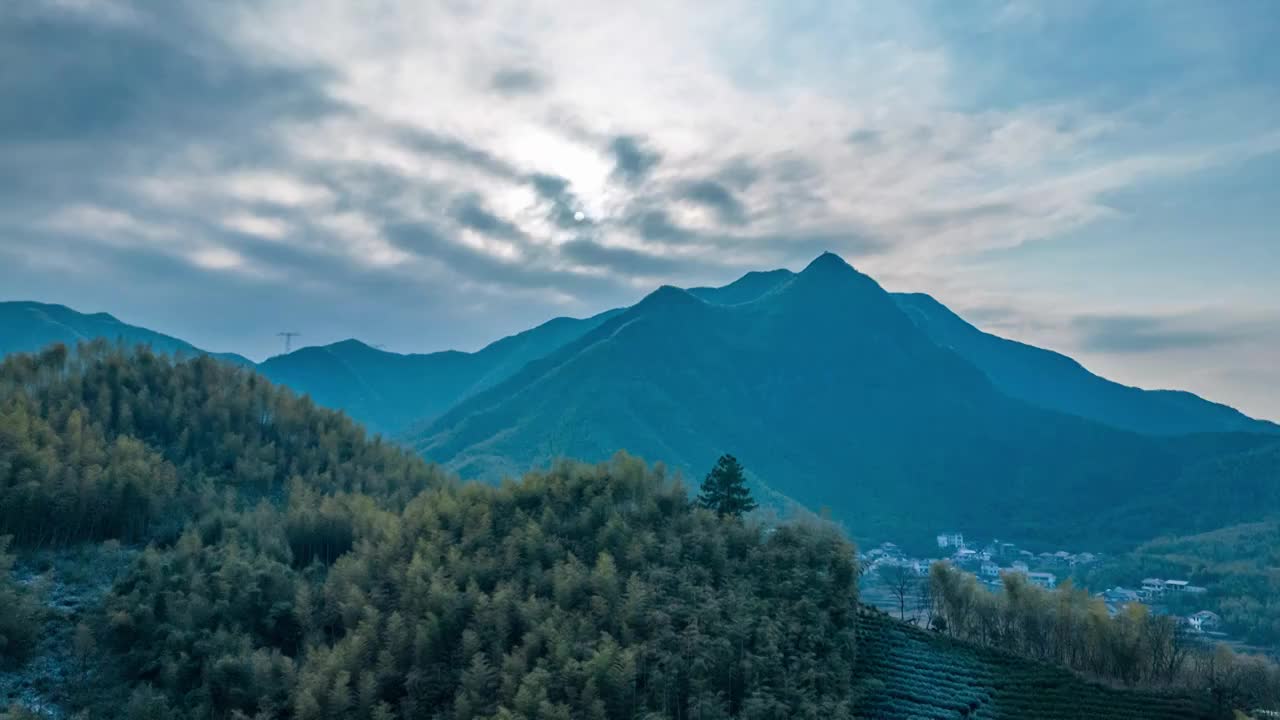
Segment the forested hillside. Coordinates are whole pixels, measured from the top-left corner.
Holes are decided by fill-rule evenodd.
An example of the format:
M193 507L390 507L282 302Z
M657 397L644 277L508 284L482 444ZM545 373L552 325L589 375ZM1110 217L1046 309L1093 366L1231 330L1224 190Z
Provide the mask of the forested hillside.
M72 353L59 344L38 355L15 354L0 362L0 535L12 535L19 546L38 547L108 539L136 542L175 537L185 522L232 499L279 498L292 486L319 493L358 492L401 503L442 478L439 472L379 439L369 440L362 429L338 413L316 407L311 401L274 386L249 370L202 356L176 362L143 348L131 352L99 340Z
M8 358L0 368L0 471L5 526L24 548L99 539L151 544L75 634L83 667L53 701L96 717L174 717L411 718L430 711L449 718L690 716L849 717L854 646L855 570L851 546L827 528L788 527L772 532L694 507L685 488L627 458L596 468L570 464L502 488L449 483L415 457L366 437L353 424L247 372L202 357L176 363L144 350L132 355L101 344L70 356L64 348ZM34 616L31 592L10 582L7 563L0 591L0 632L14 664L29 656Z
M597 460L621 448L693 473L730 449L771 488L811 509L826 508L858 537L927 538L938 528L961 524L968 533L1013 539L1031 546L1085 545L1106 549L1130 547L1160 533L1207 529L1280 508L1280 490L1274 482L1280 463L1264 452L1252 463L1237 459L1280 443L1269 435L1209 435L1175 441L1132 433L1070 415L1037 408L1001 393L983 372L924 333L874 281L828 254L795 276L762 275L745 282L734 301L760 293L754 300L723 304L671 287L662 288L565 348L529 365L510 380L460 403L415 439L416 449L468 477L496 479L562 455ZM1221 501L1202 502L1208 486Z
M771 527L701 508L681 483L627 455L593 467L569 462L500 486L454 483L402 451L365 437L356 426L244 371L203 358L175 362L143 350L134 355L100 345L71 356L62 348L0 364L0 465L7 533L16 534L20 578L0 552L0 636L6 657L0 680L33 672L57 684L8 683L36 689L0 718L29 720L33 705L83 719L217 718L519 720L597 718L809 718L815 720L879 717L885 692L914 697L920 688L894 680L888 668L900 655L874 644L884 629L859 627L854 549L828 524ZM121 540L135 559L104 595L72 612L40 608L50 588L69 585L33 548L75 545L65 557L83 561L74 574L93 574L93 554L118 556ZM1045 701L1060 704L1094 696L1123 708L1128 696L1075 683L1077 691ZM960 681L979 686L992 681L989 670L966 665L964 651L954 650ZM860 642L876 649L872 662L859 662ZM35 644L36 637L65 638L57 648ZM1011 664L1012 678L1039 671ZM80 541L107 541L100 552Z

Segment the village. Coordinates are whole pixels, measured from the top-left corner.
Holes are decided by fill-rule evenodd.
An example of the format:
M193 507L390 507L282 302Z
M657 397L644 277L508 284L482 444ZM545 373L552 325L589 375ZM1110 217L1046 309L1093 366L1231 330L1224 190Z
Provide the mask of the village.
M937 562L946 562L958 569L975 575L980 584L995 593L1003 586L1002 575L1014 573L1024 576L1029 583L1050 590L1074 576L1080 576L1087 567L1105 561L1101 553L1060 551L1034 553L998 539L982 544L969 544L961 532L944 532L936 535L937 557L911 558L891 541L858 555L863 571L863 601L893 613L910 612L905 618L922 624L925 617L918 611L927 601L925 594L930 567ZM1202 608L1186 614L1185 609L1196 605L1195 599L1209 591L1184 579L1143 578L1132 587L1116 586L1093 594L1104 603L1108 613L1114 617L1130 604L1143 604L1155 615L1173 615L1188 633L1210 639L1225 639L1219 615Z

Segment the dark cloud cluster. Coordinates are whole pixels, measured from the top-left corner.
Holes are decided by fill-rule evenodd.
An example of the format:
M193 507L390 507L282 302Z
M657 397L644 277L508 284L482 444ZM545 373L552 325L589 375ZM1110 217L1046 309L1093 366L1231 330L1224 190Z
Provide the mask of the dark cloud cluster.
M661 155L651 149L640 139L634 136L623 135L615 137L610 143L609 148L614 157L615 163L613 173L615 177L628 184L636 184L645 179L653 168L657 166L661 159Z
M83 203L109 195L111 181L137 169L148 169L195 147L227 164L266 161L281 154L269 129L292 119L314 119L346 111L326 90L331 75L320 68L283 66L252 62L206 29L204 19L187 3L139 3L128 6L129 20L106 19L86 9L40 2L0 4L0 116L0 204L34 210L74 197Z
M724 185L714 180L703 179L683 183L676 192L676 197L703 207L713 211L721 222L727 225L742 225L747 223L746 209L734 194Z
M466 228L491 236L513 241L523 241L527 239L524 233L513 223L497 216L484 206L483 201L478 194L468 193L456 200L451 210L451 214L458 224Z
M519 180L524 176L518 169L505 160L484 149L476 147L457 138L420 128L400 125L391 127L392 135L407 148L425 154L443 158L458 164L470 166L484 171L496 177L512 180Z
M525 67L509 67L501 69L494 73L490 79L490 88L500 94L507 95L515 95L536 94L547 88L549 81L546 76L533 69Z

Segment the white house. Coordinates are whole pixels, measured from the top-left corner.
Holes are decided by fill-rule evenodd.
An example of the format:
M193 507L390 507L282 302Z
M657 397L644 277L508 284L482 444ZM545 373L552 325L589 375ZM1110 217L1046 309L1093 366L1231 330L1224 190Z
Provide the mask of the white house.
M1047 589L1053 589L1056 585L1056 575L1052 573L1042 572L1029 572L1027 575L1028 581L1034 584Z
M1186 618L1187 623L1195 632L1205 632L1216 629L1220 624L1221 621L1218 615L1210 611L1202 610Z
M1145 578L1142 582L1141 592L1148 598L1162 595L1166 588L1165 582L1161 579L1157 578Z
M943 533L936 536L937 544L939 548L947 548L949 547L960 548L964 547L964 538L962 533Z
M1164 583L1166 591L1177 592L1183 592L1189 586L1189 582L1185 580L1166 580Z
M985 577L994 578L999 578L1000 568L996 563L989 561L985 561L981 563L980 574Z
M1139 594L1132 590L1117 586L1117 587L1109 589L1099 594L1107 603L1122 606L1126 604L1139 602Z

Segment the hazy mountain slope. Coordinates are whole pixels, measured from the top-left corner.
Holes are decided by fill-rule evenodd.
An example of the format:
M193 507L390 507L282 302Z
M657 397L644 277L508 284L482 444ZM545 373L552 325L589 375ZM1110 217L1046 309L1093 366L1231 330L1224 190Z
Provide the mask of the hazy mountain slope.
M61 305L24 301L0 302L0 356L20 352L36 352L55 343L62 343L72 348L79 342L101 338L113 342L122 342L127 345L145 344L157 352L168 354L182 353L188 355L206 354L241 365L253 365L247 358L231 353L210 353L181 340L147 329L127 324L106 313L84 314Z
M325 346L303 348L292 353L267 359L258 369L270 379L312 397L320 405L344 411L374 431L394 436L417 422L425 422L440 414L460 399L501 382L531 360L542 357L596 327L610 317L613 310L587 319L557 318L532 329L495 342L474 353L449 351L427 354L399 354L376 349L353 339Z
M700 287L687 289L689 293L712 304L731 305L755 300L765 293L773 290L794 277L794 273L784 268L771 271L751 271L729 285L718 287Z
M494 478L559 455L599 459L621 448L698 474L722 451L734 452L769 485L813 509L827 507L861 536L926 534L943 525L1035 541L1119 544L1151 538L1164 519L1139 517L1150 497L1196 459L1262 445L1265 437L1210 438L1181 448L1077 418L1036 408L1001 394L978 369L928 338L877 284L828 254L754 302L717 306L675 288L663 288L558 352L529 365L506 382L459 404L431 425L414 443L429 459L444 462L467 476ZM1255 468L1234 481L1250 488L1260 484Z
M1208 401L1188 392L1140 389L1119 384L1093 374L1074 360L1061 354L1006 339L980 331L931 297L924 294L895 294L898 303L936 343L952 349L979 368L1004 392L1037 405L1077 415L1138 432L1166 435L1202 432L1280 432L1280 425L1253 419L1230 407Z

